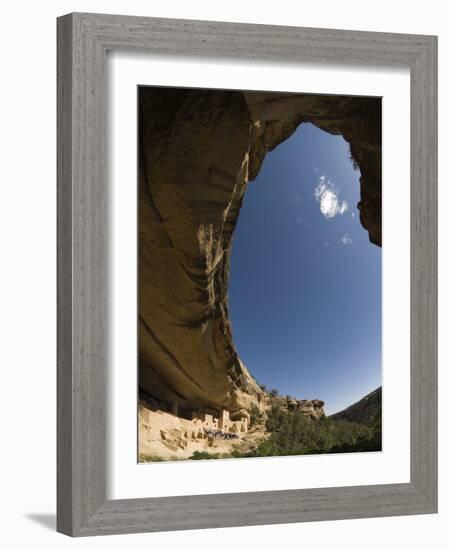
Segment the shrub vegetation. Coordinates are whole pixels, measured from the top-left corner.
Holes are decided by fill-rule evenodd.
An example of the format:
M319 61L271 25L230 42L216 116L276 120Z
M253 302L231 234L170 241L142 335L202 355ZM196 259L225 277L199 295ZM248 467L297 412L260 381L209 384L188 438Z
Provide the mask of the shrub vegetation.
M241 456L251 456L256 457L348 452L367 451L381 451L381 420L379 415L371 425L364 425L344 420L333 420L327 417L323 417L319 420L310 420L298 411L288 412L274 406L268 414L266 429L270 434L268 438L260 443L254 450Z

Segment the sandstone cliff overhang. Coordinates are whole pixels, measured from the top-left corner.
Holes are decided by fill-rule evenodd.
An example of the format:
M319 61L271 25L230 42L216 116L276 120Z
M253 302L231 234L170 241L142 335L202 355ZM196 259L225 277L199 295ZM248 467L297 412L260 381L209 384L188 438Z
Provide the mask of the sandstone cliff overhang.
M221 91L142 87L139 94L139 384L142 391L179 409L227 409L234 413L243 413L264 400L264 394L240 360L233 343L228 310L227 294L232 237L248 182L256 178L266 154L291 135L301 123L309 122L329 133L342 135L349 144L352 157L360 169L361 200L358 206L361 224L365 228L372 243L381 246L381 99L373 98L278 93Z

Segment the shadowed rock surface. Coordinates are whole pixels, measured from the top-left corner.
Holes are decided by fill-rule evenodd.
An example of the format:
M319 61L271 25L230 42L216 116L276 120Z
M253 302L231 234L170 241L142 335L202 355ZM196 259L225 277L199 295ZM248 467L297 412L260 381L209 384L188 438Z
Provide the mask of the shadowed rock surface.
M268 399L238 357L233 341L228 311L227 294L232 237L248 181L256 178L266 154L291 135L302 122L310 122L331 134L341 134L350 145L352 157L360 168L361 200L358 206L362 226L366 228L371 242L381 245L381 99L272 93L216 91L162 88L140 88L139 99L140 136L139 171L139 386L146 394L166 403L174 410L219 410L226 408L234 415L246 415L254 405L263 408Z

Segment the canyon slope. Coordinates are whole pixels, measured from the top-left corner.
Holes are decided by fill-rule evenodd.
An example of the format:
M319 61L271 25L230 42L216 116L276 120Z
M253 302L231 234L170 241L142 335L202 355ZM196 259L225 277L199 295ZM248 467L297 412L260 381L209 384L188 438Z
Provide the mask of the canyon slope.
M381 416L382 400L382 387L379 387L362 398L362 399L346 408L330 416L331 419L336 420L346 420L350 422L354 422L366 425L372 425L379 420Z

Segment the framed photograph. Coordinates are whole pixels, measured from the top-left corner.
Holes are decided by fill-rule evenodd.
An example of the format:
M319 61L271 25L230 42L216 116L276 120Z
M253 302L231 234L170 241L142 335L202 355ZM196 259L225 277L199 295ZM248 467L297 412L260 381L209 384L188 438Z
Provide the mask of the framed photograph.
M428 513L437 512L437 38L427 36L74 13L58 20L58 531L73 536L222 527Z

